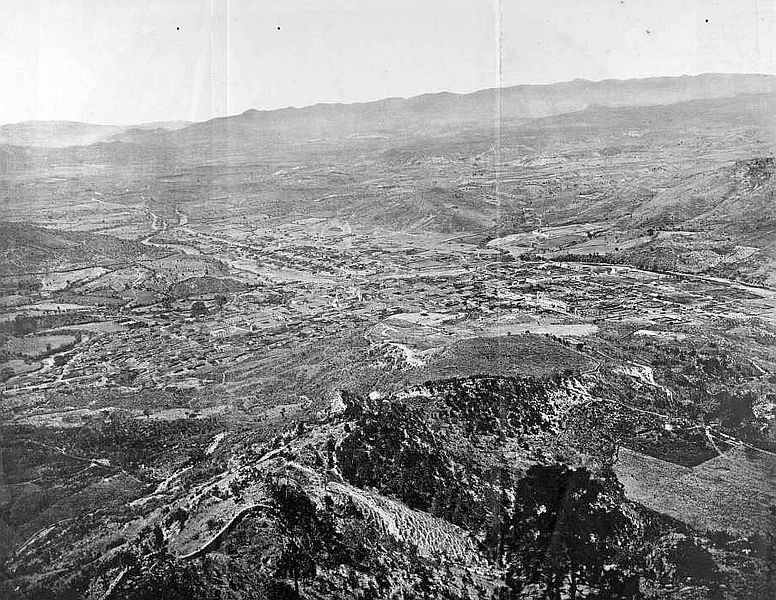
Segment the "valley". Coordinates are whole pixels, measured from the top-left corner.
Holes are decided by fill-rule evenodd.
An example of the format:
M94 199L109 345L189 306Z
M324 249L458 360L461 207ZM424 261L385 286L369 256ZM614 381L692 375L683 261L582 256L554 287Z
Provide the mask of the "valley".
M170 129L128 130L85 145L62 144L0 146L0 288L0 466L0 596L11 598L155 598L162 589L172 598L536 598L555 592L557 598L767 598L772 591L776 508L776 296L773 201L776 178L773 81L751 77L737 94L724 85L702 97L654 92L653 102L606 103L606 86L577 87L598 102L572 103L559 83L556 108L526 113L510 107L496 130L483 117L490 102L458 112L443 101L431 112L412 99L379 119L355 118L349 130L346 108L316 120L281 111L242 115ZM551 533L562 518L574 534L559 541ZM352 105L360 116L376 107Z

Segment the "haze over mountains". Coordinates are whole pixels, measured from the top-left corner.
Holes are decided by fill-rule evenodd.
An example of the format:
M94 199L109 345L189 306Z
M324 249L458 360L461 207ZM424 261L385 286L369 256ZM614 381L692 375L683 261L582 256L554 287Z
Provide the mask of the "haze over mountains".
M27 121L19 123L0 125L0 144L9 145L58 148L63 147L88 145L108 140L118 134L136 131L161 130L170 131L187 126L191 122L183 121L157 122L135 125L128 127L86 123L74 121Z
M775 94L776 80L772 75L750 74L703 74L695 76L650 78L646 79L590 81L581 80L545 85L524 85L482 90L467 94L436 93L407 98L389 98L372 102L353 104L318 104L301 108L287 108L275 110L248 110L241 114L190 124L184 121L155 123L125 127L54 121L11 124L0 127L0 144L54 148L115 141L154 146L221 145L272 141L277 142L332 136L338 138L356 135L420 134L455 128L491 126L583 110L591 106L616 107L663 105L694 100L732 97L741 94Z

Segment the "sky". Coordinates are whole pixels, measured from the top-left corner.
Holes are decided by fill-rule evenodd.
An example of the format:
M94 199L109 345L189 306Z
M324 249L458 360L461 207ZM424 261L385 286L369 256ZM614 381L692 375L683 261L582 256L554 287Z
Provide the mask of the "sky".
M250 108L267 109L327 102L356 102L442 91L462 92L525 83L548 83L579 78L594 80L722 72L775 73L776 0L165 0L0 0L0 124L28 120L73 120L121 125L170 120L199 120L239 113Z

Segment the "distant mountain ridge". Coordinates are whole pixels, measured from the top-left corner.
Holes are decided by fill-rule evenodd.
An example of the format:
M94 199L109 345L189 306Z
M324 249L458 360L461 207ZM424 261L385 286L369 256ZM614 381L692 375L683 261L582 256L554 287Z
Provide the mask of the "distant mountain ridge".
M0 126L0 145L60 147L94 144L107 141L156 146L272 144L321 138L403 133L414 134L471 126L485 126L551 116L583 110L592 106L615 107L662 105L695 100L731 97L741 94L776 94L776 76L760 74L703 74L691 76L596 81L580 80L540 85L523 85L487 89L465 94L447 92L433 93L407 98L388 98L371 102L348 104L317 104L300 108L265 110L250 109L240 114L193 123L182 121L150 123L125 127L62 121L37 122L33 121Z
M182 146L251 143L278 143L316 138L398 133L414 134L468 126L494 125L498 122L512 122L579 111L594 105L613 107L664 105L692 100L730 97L742 94L776 94L776 77L769 75L721 74L705 74L696 76L667 77L643 79L591 81L581 80L543 85L522 85L482 90L467 94L442 93L426 94L405 99L389 98L372 102L352 104L318 104L301 108L288 108L262 111L251 109L238 115L218 118L194 124L173 132L149 132L132 138L132 142L145 144ZM118 134L113 140L128 141Z

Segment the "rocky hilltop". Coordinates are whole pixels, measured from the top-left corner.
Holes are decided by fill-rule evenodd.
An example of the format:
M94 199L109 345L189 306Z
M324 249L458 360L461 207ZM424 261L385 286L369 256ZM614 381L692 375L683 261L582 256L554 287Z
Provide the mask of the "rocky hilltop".
M755 597L765 598L773 583L762 569L768 558L767 540L758 534L735 539L726 532L703 533L654 511L628 497L612 468L634 419L611 402L607 417L595 418L611 390L601 377L570 374L543 378L479 376L426 382L388 395L359 396L340 390L290 430L262 443L245 435L220 434L185 466L120 512L103 510L56 523L32 536L16 553L6 572L6 596L61 598L437 598L643 597L719 597L723 590L751 586ZM707 445L687 434L687 443Z

